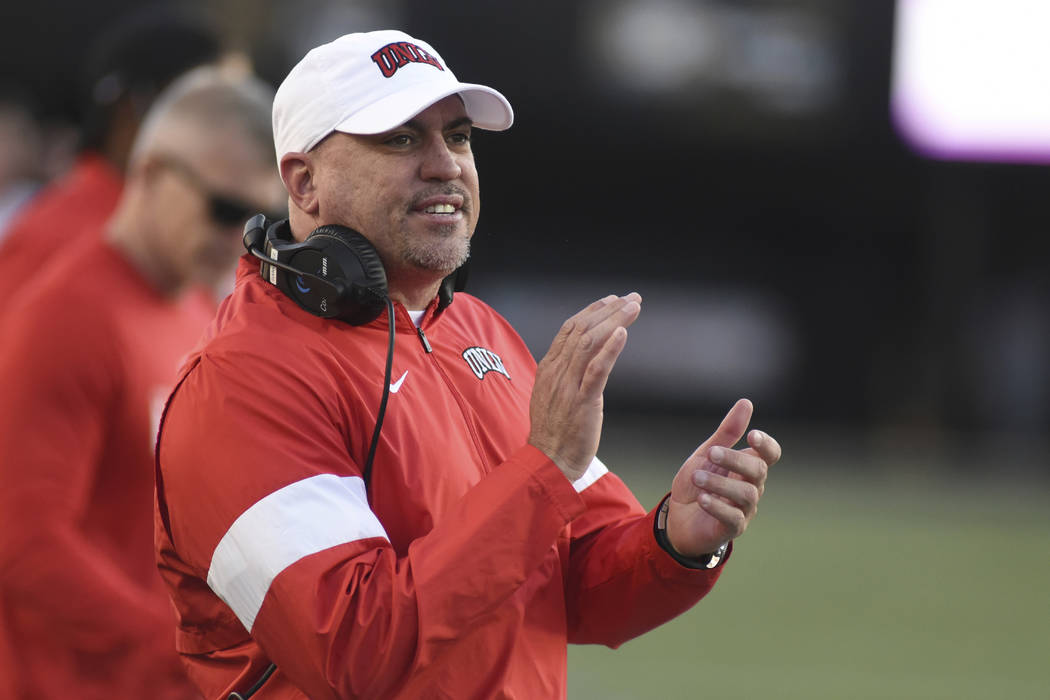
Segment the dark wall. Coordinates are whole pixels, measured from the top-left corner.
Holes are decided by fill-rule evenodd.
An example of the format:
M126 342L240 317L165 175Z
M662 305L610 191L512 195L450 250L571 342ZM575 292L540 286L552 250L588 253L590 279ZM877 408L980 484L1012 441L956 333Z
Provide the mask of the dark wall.
M510 132L475 136L484 203L472 274L473 289L483 295L508 275L546 281L581 277L608 279L610 289L630 289L638 279L742 285L778 299L802 344L797 374L772 403L783 416L858 425L890 423L1041 432L1050 414L1037 359L1046 340L1048 249L1048 167L928 162L911 153L896 136L888 116L894 3L808 1L797 5L823 18L838 70L836 95L822 109L795 116L764 111L731 90L672 101L633 99L615 90L616 76L603 72L585 38L600 3L537 2L508 4L466 0L452 4L413 0L396 5L406 30L436 45L461 79L494 85L515 105L517 122ZM57 103L88 33L131 2L45 3L16 5L22 20L4 21L6 61ZM276 81L297 57L282 51L282 27L273 27L254 49L260 66ZM784 3L721 3L728 9L784 8Z

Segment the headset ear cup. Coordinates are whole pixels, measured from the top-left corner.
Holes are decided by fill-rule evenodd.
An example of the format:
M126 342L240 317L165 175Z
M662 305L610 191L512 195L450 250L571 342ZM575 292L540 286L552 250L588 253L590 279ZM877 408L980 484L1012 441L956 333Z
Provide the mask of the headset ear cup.
M360 264L364 275L364 279L358 280L348 280L370 288L381 288L385 295L387 282L384 268L377 251L368 239L358 232L347 227L336 225L324 225L314 230L307 239L331 237L348 247Z
M354 325L361 325L377 318L385 308L385 301L388 291L385 270L377 251L363 235L349 228L336 225L325 225L316 229L308 236L306 243L328 258L335 267L328 273L332 279L340 281L348 287L348 293L336 301L338 308L332 309L330 314Z

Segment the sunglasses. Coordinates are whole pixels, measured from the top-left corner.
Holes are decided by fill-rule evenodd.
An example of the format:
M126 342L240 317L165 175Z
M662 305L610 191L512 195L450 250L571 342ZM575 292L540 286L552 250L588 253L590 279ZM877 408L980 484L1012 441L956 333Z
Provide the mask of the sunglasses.
M202 194L206 200L210 217L217 224L224 226L242 224L255 213L259 212L259 207L230 196L215 192L194 169L179 159L169 156L164 156L157 159L159 164L178 174Z

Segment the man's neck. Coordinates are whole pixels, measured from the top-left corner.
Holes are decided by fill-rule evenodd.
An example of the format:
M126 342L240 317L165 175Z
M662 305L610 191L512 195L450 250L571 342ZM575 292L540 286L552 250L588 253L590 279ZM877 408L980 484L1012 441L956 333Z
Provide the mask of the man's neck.
M407 286L393 281L388 289L389 296L393 301L401 303L407 309L416 310L425 309L437 295L442 280L436 282L432 282L424 286Z

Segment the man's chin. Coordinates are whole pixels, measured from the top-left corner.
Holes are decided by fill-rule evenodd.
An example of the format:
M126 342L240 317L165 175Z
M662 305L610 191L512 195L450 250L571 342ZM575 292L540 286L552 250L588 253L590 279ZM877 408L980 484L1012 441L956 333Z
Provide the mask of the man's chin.
M404 258L406 263L420 272L428 272L442 277L446 276L460 267L469 259L470 253L469 243L462 247L458 246L454 249L432 249L408 251Z

